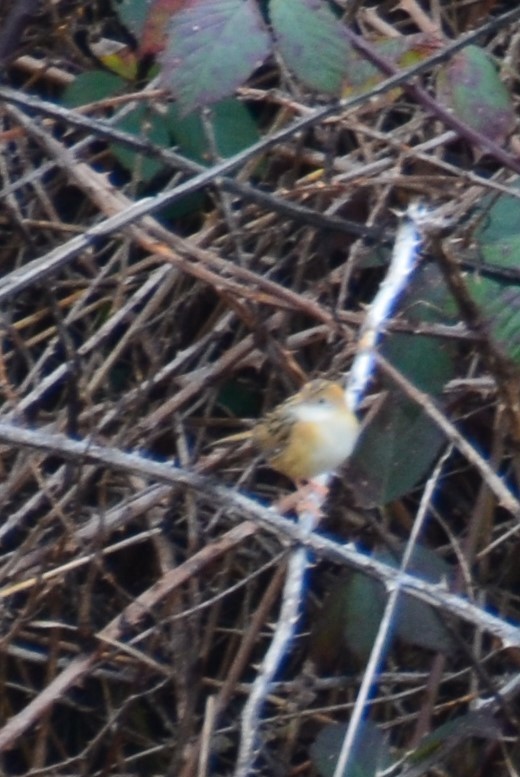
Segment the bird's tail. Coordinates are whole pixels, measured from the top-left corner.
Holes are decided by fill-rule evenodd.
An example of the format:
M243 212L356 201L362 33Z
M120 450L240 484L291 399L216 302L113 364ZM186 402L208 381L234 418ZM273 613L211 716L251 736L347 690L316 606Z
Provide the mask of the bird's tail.
M211 447L222 444L227 444L244 441L250 440L252 438L253 434L252 430L247 430L227 436L226 436L215 441L211 443Z

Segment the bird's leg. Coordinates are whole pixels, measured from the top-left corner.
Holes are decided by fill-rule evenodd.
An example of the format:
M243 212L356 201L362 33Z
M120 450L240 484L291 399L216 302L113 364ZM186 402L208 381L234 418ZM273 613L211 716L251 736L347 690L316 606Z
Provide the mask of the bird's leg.
M324 481L317 479L312 479L297 483L297 490L295 494L297 500L296 511L299 513L306 512L315 517L317 521L324 515L322 507L325 502L330 490L328 485Z
M300 479L295 481L296 491L284 497L275 504L277 510L282 514L294 509L297 513L305 511L315 514L317 518L323 515L321 508L329 493L330 487L320 480L316 479L305 480Z

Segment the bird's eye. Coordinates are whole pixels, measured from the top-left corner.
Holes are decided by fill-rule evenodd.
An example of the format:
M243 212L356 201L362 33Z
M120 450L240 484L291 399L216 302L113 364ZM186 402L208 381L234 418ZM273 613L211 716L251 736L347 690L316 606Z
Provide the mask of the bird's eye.
M323 397L318 397L318 401L317 399L318 404L323 405L327 403L327 399L326 398L322 396Z

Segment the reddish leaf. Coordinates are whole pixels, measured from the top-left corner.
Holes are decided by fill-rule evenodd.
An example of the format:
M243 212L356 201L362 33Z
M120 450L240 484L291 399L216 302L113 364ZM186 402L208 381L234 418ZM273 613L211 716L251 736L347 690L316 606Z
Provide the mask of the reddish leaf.
M254 0L186 0L184 8L171 18L168 43L163 59L162 81L178 99L183 111L187 113L197 107L208 105L228 95L249 76L251 72L263 62L271 49L271 39Z
M139 44L139 52L141 55L152 54L158 54L165 48L170 20L176 14L182 11L186 6L190 5L190 0L154 0L149 9L142 34Z
M371 44L375 51L397 68L403 68L410 67L435 53L443 45L440 40L430 35L421 33L393 38L383 38L372 41ZM344 97L366 90L379 83L387 77L383 72L355 49L350 56L344 78L342 93ZM397 88L392 94L393 99L400 93Z
M503 143L512 128L514 115L511 97L506 87L500 79L496 68L490 56L482 49L476 46L468 46L452 57L449 63L440 70L437 81L437 98L451 108L457 117L482 134L498 143Z
M271 20L280 52L285 62L298 78L313 89L332 94L340 94L345 76L349 57L353 54L352 46L348 40L341 21L333 14L328 5L320 0L271 0L270 9Z

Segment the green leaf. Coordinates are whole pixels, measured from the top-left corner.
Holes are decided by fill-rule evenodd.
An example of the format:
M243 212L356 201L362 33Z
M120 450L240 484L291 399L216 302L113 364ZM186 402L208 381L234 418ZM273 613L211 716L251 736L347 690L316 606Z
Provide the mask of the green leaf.
M409 492L426 473L439 454L444 438L437 426L429 419L419 405L394 388L390 382L385 382L388 390L369 426L364 430L349 464L349 470L358 501L367 506L387 504ZM408 334L392 333L384 339L381 350L389 361L397 368L418 388L433 396L441 392L446 382L455 376L455 348L452 343L437 338ZM431 265L420 270L412 283L402 306L410 323L453 323L449 315L454 305L438 270Z
M144 136L153 143L163 148L169 147L171 143L167 122L164 116L140 103L136 108L125 116L119 123L119 128L138 137ZM163 162L141 154L121 144L113 143L111 147L114 154L123 166L133 173L138 180L147 181L154 177L163 167Z
M460 748L461 743L471 737L475 737L483 739L497 740L501 739L501 730L494 718L488 712L471 711L443 724L421 740L415 751L408 755L405 764L411 766L416 774L424 774L434 766L438 766L455 748Z
M520 225L519 221L520 201L518 197L503 194L498 197L491 195L484 198L480 208L484 217L475 237L478 242L484 262L500 267L516 268L520 263ZM520 192L520 179L516 179L509 187Z
M481 309L482 316L486 322L491 336L502 348L507 356L515 362L520 362L520 285L508 280L496 280L481 273L476 272L467 276L467 286L472 296ZM482 205L482 211L488 215L474 235L474 239L482 261L481 267L520 269L520 199L502 194L498 199L486 197ZM516 189L520 188L518 180L515 184Z
M148 14L152 12L155 2L145 2L145 0L119 0L116 6L117 13L121 21L134 36L139 41L143 32Z
M452 639L442 622L437 610L413 596L406 594L399 597L395 617L395 635L408 644L414 645L438 652L451 653L455 647ZM451 577L452 569L440 556L424 546L416 545L413 550L411 558L406 570L410 574L425 581L435 584L446 583ZM380 561L396 568L400 565L404 549L404 545L399 549L398 558L387 550L376 553L375 557Z
M114 74L102 71L92 71L80 75L75 80L64 92L63 101L65 105L73 107L111 97L119 91L123 91L128 86L122 79ZM119 123L119 128L136 136L144 135L152 142L162 147L169 147L171 143L167 122L164 116L159 114L140 103L134 110L127 114ZM122 144L115 143L110 145L112 152L123 166L139 175L140 180L149 180L163 168L162 162L143 156Z
M354 657L358 666L362 667L368 659L378 632L387 600L387 594L384 584L360 572L356 572L333 587L326 600L312 633L312 656L320 665L331 666L348 650L348 657ZM401 594L398 601L392 626L392 637L398 637L405 643L444 653L451 653L454 645L436 610L429 605L408 594ZM416 545L406 572L430 583L440 583L451 578L451 567L429 548ZM378 551L373 554L375 559L395 568L400 566L404 549L402 544L396 556L387 550Z
M365 720L360 725L348 767L340 777L374 777L378 772L387 768L391 765L392 761L388 745L382 731L369 720ZM347 729L347 725L328 725L321 730L310 749L311 760L322 777L333 777L340 754Z
M212 108L209 120L212 124L218 154L223 158L231 156L257 142L260 136L258 129L247 107L233 97L216 103ZM196 114L182 115L180 108L174 104L170 107L168 115L168 122L173 140L183 154L189 158L204 164L211 162L211 156L207 137L200 116Z
M438 455L444 439L443 435L436 426L415 403L396 392L389 392L382 402L370 424L363 432L349 464L350 478L354 485L357 500L364 506L385 505L407 494L427 472Z
M482 49L476 46L467 46L452 57L449 62L440 69L437 78L437 96L439 100L452 109L455 115L474 129L497 143L503 143L512 129L515 117L511 96L508 90L501 80L491 57Z
M219 155L224 158L230 157L257 142L260 138L258 127L247 107L238 100L231 98L216 103L212 108L212 119L216 144Z
M218 154L223 158L231 156L259 140L259 131L247 107L235 98L220 101L213 106L208 120L212 123L213 131ZM172 142L184 156L201 164L209 164L212 158L206 134L199 114L183 115L179 106L173 102L169 107L166 119ZM161 211L164 218L173 219L201 208L205 195L201 192L195 192Z
M96 70L86 72L77 76L73 82L67 86L62 96L62 101L65 106L70 107L76 107L99 101L112 96L118 92L127 88L126 84L118 75L100 70Z
M162 81L178 99L184 114L199 107L208 105L228 95L249 76L251 72L261 64L270 51L271 40L254 0L186 0L182 9L171 17L168 42L163 57Z
M342 636L341 643L364 665L370 654L379 628L385 605L385 588L381 583L359 573L353 573L347 585L343 586L341 590L333 592L332 598L339 594L342 609L340 621L342 629Z
M360 573L349 573L348 577L335 584L326 597L322 610L314 620L311 635L311 655L314 662L324 671L333 671L338 665L345 670L361 669L365 664L373 646L384 610L385 592L383 585Z
M454 362L456 351L451 342L440 338L410 334L392 333L384 339L382 351L395 367L399 369L416 387L432 395L439 393L454 374ZM433 264L421 266L410 284L407 292L400 305L399 315L412 325L433 324L454 325L457 321L454 310L453 299L447 288L441 273Z
M352 52L352 48L340 21L332 12L326 3L315 0L270 0L270 16L278 47L281 55L288 67L300 80L313 89L332 94L340 94L347 69L348 59Z

